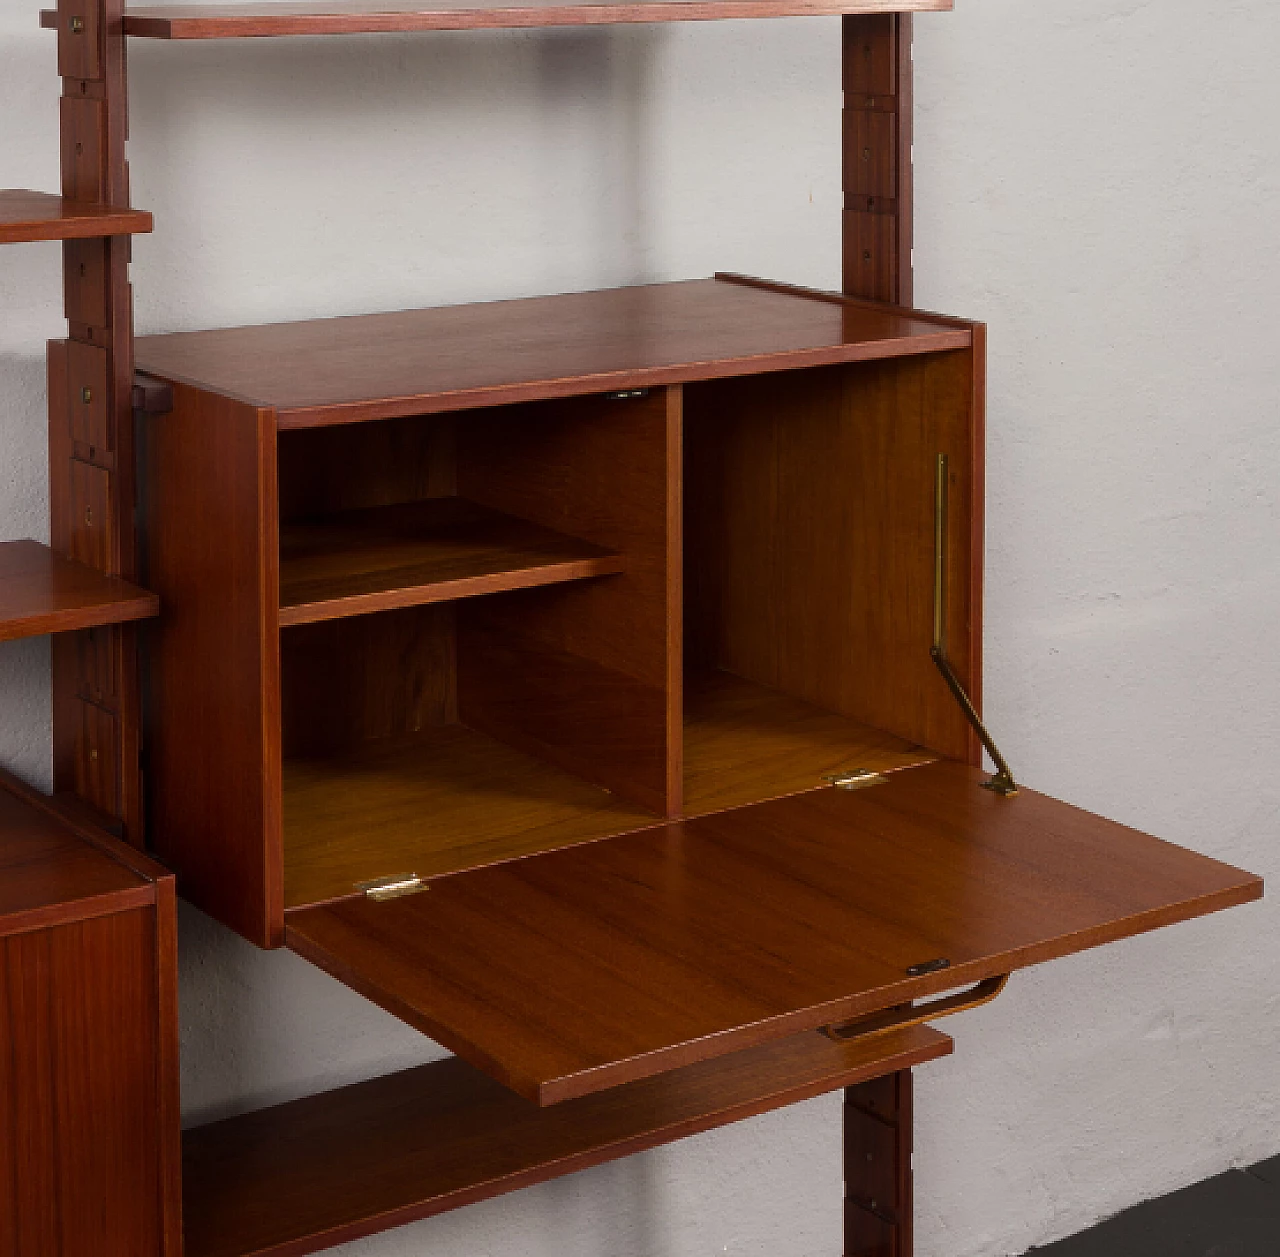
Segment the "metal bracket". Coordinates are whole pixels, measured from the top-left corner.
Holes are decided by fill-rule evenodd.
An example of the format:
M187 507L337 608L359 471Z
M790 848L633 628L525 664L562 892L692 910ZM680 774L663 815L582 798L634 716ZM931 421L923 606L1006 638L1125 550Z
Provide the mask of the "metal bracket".
M356 884L356 889L362 892L368 898L379 902L419 892L427 888L423 879L418 874L409 873L386 876Z
M824 775L821 779L837 788L851 791L887 783L887 776L874 770L857 768Z
M841 1025L825 1027L824 1033L831 1039L843 1042L912 1027L979 1007L994 1000L1005 988L1010 975L1005 974L986 979L967 989L924 1004L913 1003L877 1012Z
M930 652L931 657L966 718L975 731L996 767L996 774L982 786L1003 797L1013 797L1019 792L1012 772L981 719L946 656L946 630L948 491L948 456L940 452L936 464L933 617L933 640Z

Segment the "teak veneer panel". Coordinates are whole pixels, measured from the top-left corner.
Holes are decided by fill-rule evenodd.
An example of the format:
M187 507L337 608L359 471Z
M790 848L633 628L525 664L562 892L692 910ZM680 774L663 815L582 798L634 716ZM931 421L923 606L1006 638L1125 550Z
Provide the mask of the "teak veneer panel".
M1028 790L1007 800L981 788L984 774L963 764L941 762L894 774L882 785L857 791L819 790L440 879L422 893L382 902L356 898L287 915L286 945L530 1099L551 1104L874 1011L1261 897L1261 879ZM909 968L945 957L947 970L910 977Z
M147 618L158 613L159 601L155 595L117 577L109 576L72 560L33 540L0 543L0 642L35 635L68 631Z
M937 754L807 702L723 672L697 673L685 683L685 814L691 817L823 787L825 774L860 769L884 773L934 761Z
M551 765L461 725L446 725L399 737L368 741L330 755L289 757L284 761L285 906L307 905L354 894L356 883L388 875L410 873L430 877L550 850L658 823L658 817Z
M956 321L717 279L710 279L404 312L138 338L137 368L164 381L191 385L261 407L275 407L282 430L619 390L969 347L973 332Z
M282 850L280 840L280 669L276 439L273 413L179 386L171 414L139 417L140 480L148 509L141 531L146 582L158 591L164 610L146 644L149 830L153 851L175 872L185 897L262 946L278 944L281 931Z
M620 399L596 396L498 409L483 416L465 415L458 419L459 491L497 508L605 546L625 556L626 568L618 577L470 604L458 613L458 710L462 722L547 760L664 817L680 814L681 634L681 457L682 389L674 386Z
M129 208L76 202L57 195L27 190L0 190L0 244L95 238L152 232L153 220L151 213Z
M450 497L348 512L323 518L282 523L280 533L281 627L340 617L612 574L623 570L623 557L604 548L459 498Z
M951 1039L927 1026L861 1042L839 1043L812 1032L546 1110L529 1104L459 1060L453 1058L190 1130L184 1135L186 1257L297 1257L622 1157L949 1054Z
M141 1253L179 1257L179 1124L175 906L172 878L149 859L101 830L79 802L48 798L0 769L0 1252L45 1257L137 1257Z
M0 774L0 938L10 935L154 904L155 892L148 881L79 836L49 811L36 807L13 788L7 774Z
M421 31L482 28L563 26L910 11L948 11L954 0L632 0L628 3L593 3L589 0L555 0L540 4L515 4L507 0L433 0L311 0L301 3L276 3L133 7L126 11L124 26L126 35L162 39L197 39Z

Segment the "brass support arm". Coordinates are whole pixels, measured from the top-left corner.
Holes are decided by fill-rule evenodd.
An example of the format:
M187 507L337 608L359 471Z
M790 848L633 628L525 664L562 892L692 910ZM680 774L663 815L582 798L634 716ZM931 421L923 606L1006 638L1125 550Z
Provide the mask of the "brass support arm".
M936 464L933 616L933 640L930 652L931 657L966 718L977 734L996 768L996 774L983 785L1003 797L1012 797L1019 792L1011 770L985 726L946 656L947 537L948 516L948 457L939 453Z

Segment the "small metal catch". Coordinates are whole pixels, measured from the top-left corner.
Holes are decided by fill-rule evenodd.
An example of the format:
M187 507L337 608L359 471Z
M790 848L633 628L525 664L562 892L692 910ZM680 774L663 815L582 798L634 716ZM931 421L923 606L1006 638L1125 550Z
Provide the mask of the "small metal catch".
M356 884L356 889L363 892L365 896L379 902L415 893L426 889L426 885L419 875L411 873L386 876Z
M888 779L886 775L867 769L852 769L824 775L822 779L837 788L851 791L879 785L886 784Z
M906 969L906 973L911 977L923 976L948 969L951 962L945 958L940 958L910 966Z
M607 396L609 400L622 401L640 399L648 396L650 391L648 388L637 388L639 389L622 390L609 393Z

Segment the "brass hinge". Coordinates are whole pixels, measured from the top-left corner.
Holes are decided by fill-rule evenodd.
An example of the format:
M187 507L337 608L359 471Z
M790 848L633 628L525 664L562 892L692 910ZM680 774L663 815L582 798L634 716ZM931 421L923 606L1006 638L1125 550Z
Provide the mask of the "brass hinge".
M933 639L930 655L966 718L975 731L996 767L996 772L983 786L1003 797L1014 797L1018 791L1012 772L978 714L973 704L951 666L946 654L947 539L948 487L948 456L941 453L937 455L935 492L935 525L933 615Z
M417 874L410 873L387 876L357 883L356 888L369 898L379 902L415 893L427 889L424 880Z
M869 769L853 769L824 775L821 779L840 789L855 790L885 784L888 779L886 775Z

